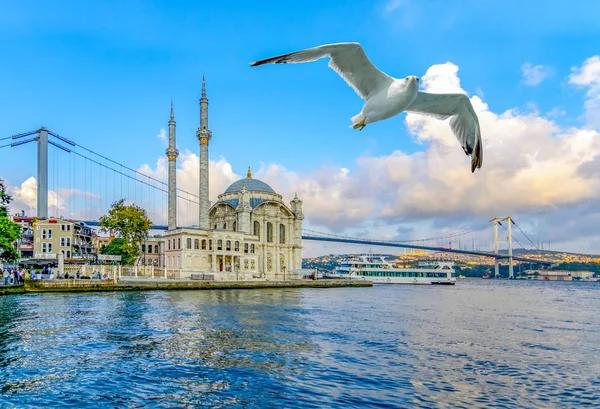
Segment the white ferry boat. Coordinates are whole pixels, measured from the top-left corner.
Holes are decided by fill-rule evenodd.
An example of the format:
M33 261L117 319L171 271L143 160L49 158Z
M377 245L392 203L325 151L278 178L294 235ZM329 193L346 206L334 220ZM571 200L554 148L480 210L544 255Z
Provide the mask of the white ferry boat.
M331 278L372 281L375 284L424 284L453 285L457 282L454 276L453 262L440 262L420 263L418 267L410 268L394 268L392 264L386 261L384 257L367 255L360 255L344 259L340 266L336 267L335 272L324 274L323 278Z

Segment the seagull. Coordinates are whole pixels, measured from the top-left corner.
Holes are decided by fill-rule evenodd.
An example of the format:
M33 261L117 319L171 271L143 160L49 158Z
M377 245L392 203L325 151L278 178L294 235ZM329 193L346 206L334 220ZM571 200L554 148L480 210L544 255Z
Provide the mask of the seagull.
M450 127L466 154L471 156L471 171L482 167L483 149L478 118L468 97L463 94L434 94L419 91L419 78L414 76L398 79L391 77L377 68L368 58L360 44L355 42L345 42L324 45L252 62L251 67L272 63L277 64L312 62L325 57L330 57L329 66L343 78L365 102L360 113L351 118L352 123L351 128L362 130L366 125L387 119L404 111L427 115L443 120L450 118Z

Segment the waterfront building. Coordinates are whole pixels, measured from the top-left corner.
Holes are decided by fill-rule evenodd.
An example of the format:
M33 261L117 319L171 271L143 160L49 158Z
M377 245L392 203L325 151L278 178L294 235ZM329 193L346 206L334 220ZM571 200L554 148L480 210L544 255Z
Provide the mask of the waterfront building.
M165 267L170 270L177 270L180 277L187 278L196 273L211 274L215 280L284 279L290 278L289 271L301 268L301 237L303 216L302 202L296 195L289 205L285 203L282 196L274 191L268 184L253 177L249 168L246 177L231 184L218 198L217 202L211 206L209 200L208 149L212 134L208 126L208 101L205 82L203 77L200 105L200 126L196 133L200 150L199 198L199 228L176 227L175 202L176 181L174 172L169 171L169 228L165 236ZM169 147L166 152L169 162L169 169L174 168L177 157L175 145L175 121L172 109L169 124Z
M145 240L141 246L140 253L136 261L136 265L160 267L165 267L164 254L164 250L165 240L163 236L154 236L149 238Z
M99 234L100 231L92 230L92 253L98 255L96 254L100 254L102 247L110 244L114 238L113 234L106 236Z
M60 218L51 218L43 220L36 220L32 222L33 234L33 259L57 259L57 254L62 253L66 261L80 261L93 259L92 229L83 222L67 220Z

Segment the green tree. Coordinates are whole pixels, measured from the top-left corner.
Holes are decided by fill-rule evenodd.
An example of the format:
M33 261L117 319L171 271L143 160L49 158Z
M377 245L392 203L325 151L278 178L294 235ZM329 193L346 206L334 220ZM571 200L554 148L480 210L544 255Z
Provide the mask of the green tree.
M8 204L11 202L12 198L6 191L4 181L0 179L0 260L12 262L19 258L19 254L13 243L20 237L21 231L21 225L10 220L8 216Z
M124 198L111 204L111 208L107 214L100 218L100 224L104 232L108 232L123 240L119 245L123 253L127 255L123 261L127 260L128 264L132 264L138 256L140 252L140 246L147 238L152 224L144 209L134 204L126 206Z
M125 241L123 238L115 238L107 245L103 245L100 249L100 253L104 255L121 255L121 260L123 264L133 264L136 258L132 258L129 254L127 254L124 249Z

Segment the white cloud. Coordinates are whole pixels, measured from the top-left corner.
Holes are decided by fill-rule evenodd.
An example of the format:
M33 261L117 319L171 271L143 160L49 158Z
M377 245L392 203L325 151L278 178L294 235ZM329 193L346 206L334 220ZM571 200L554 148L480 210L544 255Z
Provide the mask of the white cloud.
M588 123L591 126L595 127L595 129L600 129L600 56L596 55L587 59L581 67L573 67L571 75L569 77L569 83L587 88L585 107Z
M542 65L537 65L533 66L531 63L527 62L521 66L522 75L523 79L525 85L532 86L537 86L543 81L551 75L552 71L551 69Z
M166 130L163 128L162 128L157 135L157 137L163 144L166 148L168 146L168 142Z
M407 4L408 0L389 0L384 6L386 11L388 12L392 12Z

